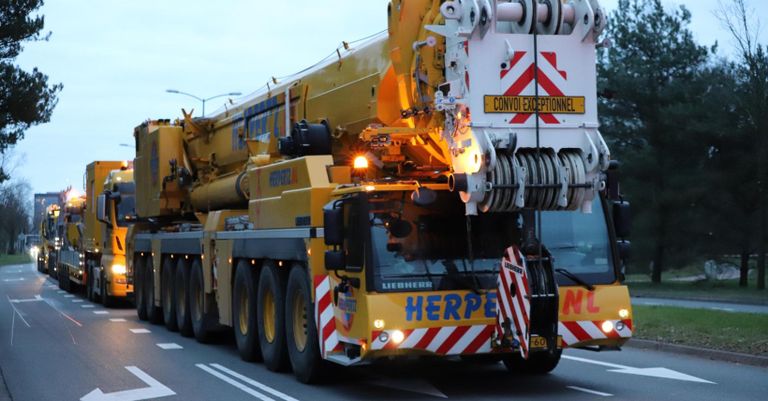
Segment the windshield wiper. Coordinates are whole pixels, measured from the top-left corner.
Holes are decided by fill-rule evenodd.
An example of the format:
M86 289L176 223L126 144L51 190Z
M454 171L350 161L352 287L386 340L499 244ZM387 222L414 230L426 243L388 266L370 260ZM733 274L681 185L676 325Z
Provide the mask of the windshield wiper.
M573 273L563 268L556 268L555 271L567 277L576 283L582 286L586 289L590 291L594 291L594 286L586 282Z

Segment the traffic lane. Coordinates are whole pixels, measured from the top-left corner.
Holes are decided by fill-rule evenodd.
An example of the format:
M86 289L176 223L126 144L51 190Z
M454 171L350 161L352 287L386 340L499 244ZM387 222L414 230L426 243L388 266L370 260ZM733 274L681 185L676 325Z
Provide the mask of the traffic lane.
M56 283L30 269L26 278L0 285L0 295L10 300L0 305L0 323L5 327L9 317L14 329L14 343L10 343L11 329L0 332L0 363L4 369L11 393L16 400L80 399L97 388L104 393L122 392L149 387L139 376L146 375L174 393L174 399L195 400L227 399L248 400L257 397L290 400L294 399L275 387L282 386L286 391L298 385L291 375L269 372L262 365L246 363L240 359L230 338L222 335L219 344L204 345L158 326L139 321L133 308L105 309L82 298L59 290ZM162 394L150 391L148 395L153 399ZM14 320L23 317L29 326ZM21 332L18 324L24 325L27 331Z
M205 345L137 319L133 309L81 308L86 303L59 291L55 283L40 276L42 293L46 303L33 302L17 304L29 323L52 338L33 339L24 348L25 354L12 360L12 365L26 365L28 372L6 376L16 399L78 399L98 387L106 393L148 387L137 376L127 370L126 366L135 366L177 394L166 399L258 399L257 395L274 399L330 400L337 399L431 399L445 397L460 399L542 399L553 398L586 399L611 395L619 399L754 399L765 379L765 370L724 363L706 361L649 351L626 350L620 353L594 353L567 350L566 357L575 357L583 360L564 359L552 375L541 377L512 377L500 364L488 365L451 362L412 362L381 364L347 369L334 367L327 382L318 386L307 386L296 382L291 374L270 372L261 365L240 361L231 338L224 336L217 344ZM642 368L662 366L715 382L715 385L611 372L612 368L581 360ZM0 291L13 290L18 299L34 297L35 280L0 283ZM52 306L81 323L82 329L58 313ZM158 344L178 344L183 349L161 349ZM4 306L1 322L5 325L11 304ZM76 344L66 339L69 331L73 332ZM3 349L2 363L5 370L7 351ZM267 391L273 390L289 398L281 398ZM130 329L143 329L150 332L136 333ZM8 339L0 337L4 348ZM732 372L724 377L715 373ZM41 376L40 370L51 372ZM107 315L92 313L104 311Z
M703 301L657 298L634 297L631 299L632 305L655 306L670 306L686 308L701 309L707 309L730 312L754 313L763 314L768 314L768 305L754 305L731 303L725 302Z

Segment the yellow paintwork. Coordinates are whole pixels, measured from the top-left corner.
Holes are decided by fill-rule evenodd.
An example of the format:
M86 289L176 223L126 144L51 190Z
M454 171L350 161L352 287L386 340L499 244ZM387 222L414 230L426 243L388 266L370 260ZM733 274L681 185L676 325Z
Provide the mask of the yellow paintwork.
M91 253L99 253L104 247L103 233L101 227L102 224L98 222L96 213L98 196L104 191L104 186L106 178L110 171L121 168L122 162L118 161L95 161L87 165L86 170L86 196L87 202L84 215L85 227L85 251Z
M117 161L94 161L86 167L86 180L88 200L84 218L85 224L85 231L88 236L86 241L85 258L103 271L107 284L106 290L108 295L114 297L124 297L133 292L133 286L126 283L126 274L116 274L112 272L112 266L116 264L126 266L126 239L128 228L118 226L114 202L110 208L112 213L108 217L112 223L112 228L97 220L97 204L98 198L105 190L114 191L117 183L129 183L133 181L134 170L128 167L125 162Z
M598 285L593 292L579 286L559 287L559 318L560 322L622 320L634 322L633 317L631 303L627 286L618 284L611 285ZM616 340L605 339L582 342L575 345L580 346L587 346L600 345L619 346L624 344L629 339L620 339ZM625 319L618 315L620 309L626 309L629 313Z

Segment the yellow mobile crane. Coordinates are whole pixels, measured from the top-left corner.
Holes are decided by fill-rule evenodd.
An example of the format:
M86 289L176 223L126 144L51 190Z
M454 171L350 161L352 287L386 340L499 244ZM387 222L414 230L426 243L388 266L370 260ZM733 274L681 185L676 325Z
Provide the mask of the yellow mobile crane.
M85 244L84 255L86 275L86 294L88 299L101 302L105 306L112 306L116 299L124 299L131 296L133 291L132 286L127 283L125 261L127 227L135 220L133 170L128 162L110 161L94 161L86 167L85 182L88 205L85 211Z
M278 80L230 108L209 117L149 121L135 128L136 149L135 170L138 221L128 232L128 279L134 284L138 316L206 342L212 330L232 327L241 358L262 361L272 370L291 369L300 381L317 380L322 361L355 366L380 358L495 355L514 371L545 374L556 367L563 347L619 348L632 334L632 317L627 288L621 284L621 261L628 250L628 204L620 198L608 148L598 130L594 52L607 18L596 0L545 1L435 0L392 0L387 7L389 31L339 48L330 58L298 74Z

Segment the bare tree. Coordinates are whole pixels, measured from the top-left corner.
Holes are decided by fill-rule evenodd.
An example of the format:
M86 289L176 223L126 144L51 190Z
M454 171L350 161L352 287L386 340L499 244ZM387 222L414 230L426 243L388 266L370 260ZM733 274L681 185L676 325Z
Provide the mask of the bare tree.
M725 28L729 31L735 42L739 60L740 101L739 110L743 115L743 127L753 139L755 145L756 169L755 184L758 195L758 266L757 289L765 289L766 251L766 243L768 239L768 200L766 196L768 181L768 165L768 86L768 49L759 43L760 21L753 9L747 5L746 0L720 0L717 16ZM742 267L742 278L739 283L746 285L746 273Z

